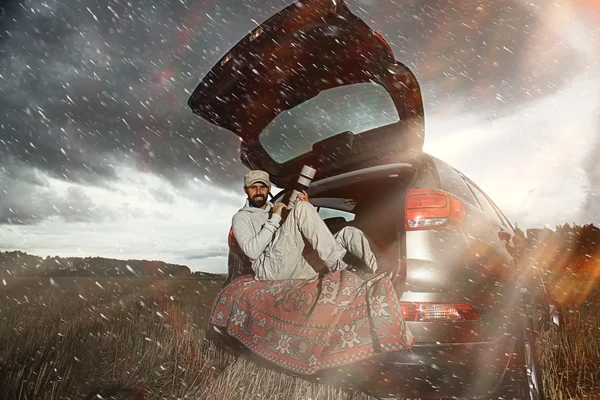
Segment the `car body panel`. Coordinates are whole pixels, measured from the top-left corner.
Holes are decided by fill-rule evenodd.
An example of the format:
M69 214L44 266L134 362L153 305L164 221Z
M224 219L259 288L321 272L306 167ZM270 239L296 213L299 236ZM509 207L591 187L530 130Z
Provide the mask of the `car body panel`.
M508 367L514 359L512 355L516 339L507 335L488 342L481 342L434 345L414 345L411 352L387 353L356 365L340 369L339 373L330 377L332 381L338 379L345 385L361 390L373 396L384 398L389 397L422 398L488 398L498 387ZM358 376L362 376L360 380L354 379Z

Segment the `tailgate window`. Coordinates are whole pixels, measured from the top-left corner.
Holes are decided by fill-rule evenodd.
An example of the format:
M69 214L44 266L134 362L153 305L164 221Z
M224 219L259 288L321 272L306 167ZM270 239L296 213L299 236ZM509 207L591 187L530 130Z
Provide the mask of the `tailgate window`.
M349 131L356 135L367 131L400 122L397 109L392 98L383 86L373 82L366 82L332 88L322 91L316 96L288 110L281 112L260 134L259 141L271 158L281 164L311 151L313 144L327 138Z
M321 194L317 197L311 197L311 203L319 209L319 213L333 233L345 226L353 226L361 230L378 248L388 260L397 260L399 256L398 239L404 228L404 210L403 205L405 192L411 176L394 176L351 184Z
M354 220L354 214L346 211L323 207L319 207L318 210L319 214L323 220L327 221L328 220L336 218L338 219L342 219L346 222L350 222L350 221Z

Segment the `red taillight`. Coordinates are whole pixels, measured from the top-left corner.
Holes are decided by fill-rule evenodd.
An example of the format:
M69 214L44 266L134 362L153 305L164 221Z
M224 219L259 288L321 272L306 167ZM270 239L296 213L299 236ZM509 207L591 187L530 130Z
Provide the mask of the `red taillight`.
M232 245L233 235L232 228L231 227L228 235L228 246L230 249Z
M401 302L400 304L402 313L405 321L431 322L436 321L469 321L478 320L478 315L474 308L467 304L441 303L413 303Z
M462 201L452 194L440 190L426 189L408 189L406 197L405 230L439 229L456 227L460 225L464 219L465 211Z

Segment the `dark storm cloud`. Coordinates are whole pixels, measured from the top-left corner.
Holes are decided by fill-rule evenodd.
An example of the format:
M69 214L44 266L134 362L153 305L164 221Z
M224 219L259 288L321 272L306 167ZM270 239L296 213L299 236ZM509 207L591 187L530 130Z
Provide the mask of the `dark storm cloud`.
M0 166L0 199L0 224L7 223L20 225L38 223L49 217L58 217L67 222L114 221L125 212L129 215L134 214L142 216L144 212L134 209L122 209L109 208L103 205L97 205L90 196L86 194L81 187L69 186L63 191L52 190L46 177L42 176L33 169L14 164Z
M166 1L151 0L94 2L85 0L70 2L31 0L12 7L10 20L5 17L0 40L0 167L12 164L12 178L0 180L4 221L11 216L5 203L21 221L31 222L27 215L52 215L54 209L39 201L27 206L18 201L40 185L17 185L14 176L20 174L38 179L26 169L36 168L52 176L69 181L97 185L118 179L115 167L123 163L134 163L142 170L151 170L176 184L183 184L189 175L206 175L217 185L238 187L243 169L238 160L238 140L233 134L219 129L194 116L186 105L187 98L203 76L224 53L253 27L292 1L243 1L236 0ZM365 1L349 2L350 8L383 34L393 46L397 58L415 69L428 103L428 112L446 109L490 113L553 93L571 77L569 67L579 63L579 54L559 40L553 46L534 11L513 1L477 2L415 1Z
M514 107L521 107L526 103L555 93L562 86L571 82L574 77L573 73L582 67L585 57L572 47L561 34L553 31L544 17L544 8L531 3L504 0L451 2L443 0L435 0L424 2L416 0L406 1L362 0L364 7L357 8L358 13L372 28L381 32L394 49L396 59L405 62L416 70L418 78L433 110L444 112L445 107L453 112L486 112L494 116Z
M92 182L115 178L112 161L117 158L134 160L141 168L150 169L174 179L186 172L202 170L210 173L214 181L227 185L236 169L237 142L231 133L221 132L194 117L186 106L187 94L198 82L200 76L219 55L207 39L219 44L218 25L204 14L212 10L207 4L197 3L193 11L180 2L103 2L99 5L92 2L62 3L46 3L31 1L21 13L16 15L3 44L4 55L0 61L1 117L0 150L3 160L9 156L47 171L52 175L76 181ZM194 146L189 140L195 137L202 138L202 146ZM194 32L185 32L185 22L193 23ZM190 51L192 46L202 51ZM187 18L192 13L196 18Z
M195 254L187 255L183 258L186 260L204 260L209 258L222 257L226 257L228 254L228 248L224 247L225 248L221 249L208 250L201 254Z
M36 170L57 178L76 183L103 185L118 178L115 167L125 163L133 164L143 171L152 171L167 178L176 184L183 183L188 174L208 175L215 184L230 185L241 173L237 152L239 143L233 134L219 130L193 116L186 104L188 93L220 55L219 44L226 40L216 21L207 16L207 12L216 13L209 2L195 2L193 9L181 2L57 2L28 1L17 7L13 6L2 22L0 65L0 166L5 177L0 180L0 222L35 223L55 214L68 219L81 218L104 220L112 214L91 204L62 208L61 204L70 204L65 198L54 198L43 183L27 184L27 179L42 179ZM159 201L169 201L168 195L159 196Z

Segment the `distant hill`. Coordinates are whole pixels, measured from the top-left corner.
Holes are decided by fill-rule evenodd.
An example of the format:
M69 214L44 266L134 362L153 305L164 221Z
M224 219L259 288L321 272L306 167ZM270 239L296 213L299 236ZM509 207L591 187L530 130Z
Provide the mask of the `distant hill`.
M31 277L35 276L48 277L70 276L79 277L93 276L102 277L131 277L154 278L188 277L193 278L219 278L223 275L200 272L192 273L187 266L167 263L162 261L132 260L122 260L99 257L60 257L56 256L43 258L20 251L0 251L0 277Z

